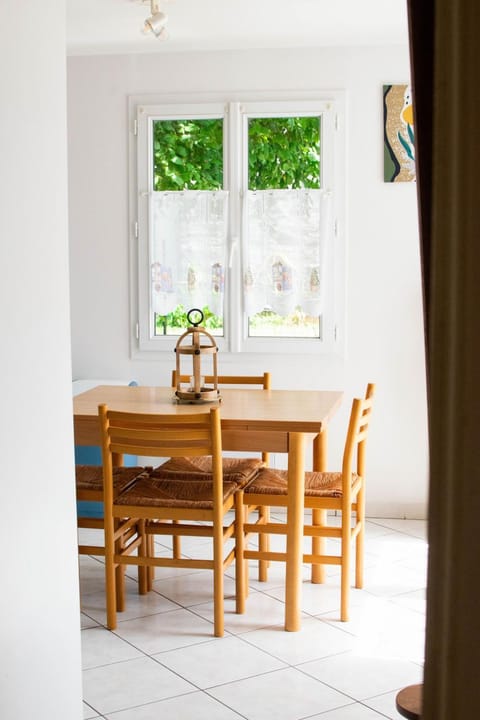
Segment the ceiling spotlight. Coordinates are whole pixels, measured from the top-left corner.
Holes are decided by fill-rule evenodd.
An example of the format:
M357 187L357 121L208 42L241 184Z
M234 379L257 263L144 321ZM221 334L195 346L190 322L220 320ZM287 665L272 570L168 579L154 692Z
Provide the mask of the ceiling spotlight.
M168 20L168 16L163 12L159 8L157 0L151 0L151 16L145 20L143 31L146 33L152 32L157 37L161 37L166 33L165 26Z

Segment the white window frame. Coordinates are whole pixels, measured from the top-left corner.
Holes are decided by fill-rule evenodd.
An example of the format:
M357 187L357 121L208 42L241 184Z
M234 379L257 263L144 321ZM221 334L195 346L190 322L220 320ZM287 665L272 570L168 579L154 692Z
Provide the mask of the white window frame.
M224 188L229 190L228 267L225 274L224 337L215 338L222 353L344 354L345 300L345 167L344 96L340 90L326 93L288 93L282 98L269 98L267 93L251 95L245 100L236 98L229 102L214 96L195 97L195 102L182 102L182 97L157 98L131 97L129 101L131 135L130 152L130 218L131 236L130 259L131 276L132 356L139 358L152 357L152 353L172 352L178 339L174 336L155 336L150 305L150 244L148 200L153 181L151 130L153 119L205 118L224 117ZM325 308L322 314L320 338L274 338L248 337L248 320L244 311L242 273L244 259L242 239L246 192L248 188L247 129L249 117L287 116L322 115L321 162L321 187L333 195L334 236L327 250L327 272L332 279L325 300Z

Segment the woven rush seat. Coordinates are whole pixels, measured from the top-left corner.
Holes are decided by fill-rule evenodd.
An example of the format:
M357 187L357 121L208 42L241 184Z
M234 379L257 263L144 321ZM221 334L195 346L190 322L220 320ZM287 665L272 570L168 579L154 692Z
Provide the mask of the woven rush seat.
M145 505L157 507L180 508L213 509L213 480L173 480L169 478L162 478L157 468L157 476L145 475L139 478L134 485L120 495L116 501L116 505L126 505L139 507ZM223 500L224 504L237 490L237 483L225 481L223 485Z
M343 496L342 487L342 473L338 472L305 472L305 497L330 497L339 498ZM288 471L269 468L260 469L256 476L252 481L245 489L245 494L270 494L287 495L288 491ZM358 476L352 472L352 487L358 479Z
M103 470L102 466L85 465L77 465L75 469L76 473L76 484L77 494L83 491L90 493L94 492L103 493ZM144 467L115 467L113 470L113 484L115 494L119 494L132 485L136 478L146 471Z
M151 473L152 478L158 477L182 481L199 481L212 480L212 456L198 456L196 457L185 457L171 458ZM222 458L222 465L224 482L232 482L238 487L245 487L256 475L260 469L265 467L265 462L259 458Z

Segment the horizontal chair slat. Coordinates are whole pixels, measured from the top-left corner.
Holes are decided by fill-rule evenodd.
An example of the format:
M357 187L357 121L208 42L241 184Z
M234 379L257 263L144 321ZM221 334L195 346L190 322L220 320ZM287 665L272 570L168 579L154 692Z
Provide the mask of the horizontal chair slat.
M190 414L189 418L187 423L182 415L164 415L132 413L125 413L116 411L108 410L108 419L110 427L141 427L154 429L161 426L166 428L173 427L180 425L183 427L195 427L209 424L209 412L194 414Z
M244 550L243 556L247 559L254 559L272 561L276 561L285 562L287 558L286 552L261 551L257 550Z
M119 441L122 439L147 439L151 441L165 442L169 442L175 445L187 439L192 442L196 440L203 442L209 442L209 434L206 429L200 428L193 428L188 430L176 428L169 430L160 429L156 430L140 428L109 427L109 435L112 441L115 440Z
M286 562L288 553L284 552L262 551L258 550L245 550L243 555L247 559ZM302 559L302 563L333 565L341 565L341 556L335 556L319 555L303 554Z
M341 556L316 555L308 554L303 554L303 562L308 564L329 565L342 565L342 560Z
M337 538L341 538L342 534L342 530L341 527L332 527L309 525L304 525L304 536L318 536L320 527L321 529L321 536L324 537Z
M78 550L79 554L89 555L104 556L105 554L105 548L100 546L88 545L79 545Z
M247 533L254 533L281 534L285 536L287 528L285 524L282 525L277 523L257 522L259 523L245 523L243 527Z
M140 443L137 441L128 441L124 440L123 442L115 442L110 445L110 449L112 453L126 453L144 456L158 456L163 457L174 456L203 455L212 455L212 450L211 446L200 447L196 446L179 448L171 445L170 443L159 444Z
M87 529L96 529L103 530L104 524L103 518L77 517L77 527Z
M196 509L180 507L181 508L166 508L151 506L144 507L135 505L124 505L122 506L114 506L113 511L114 516L120 518L128 515L137 520L141 518L144 519L166 519L191 520L213 522L213 511L209 509ZM224 508L228 509L232 506L233 500L229 497L229 502L225 504Z
M214 569L214 564L213 560L204 560L185 558L150 557L146 558L136 556L132 557L127 557L121 554L115 554L114 558L114 562L129 565L149 566L168 567L178 567L200 569Z
M184 523L178 527L174 524L163 523L159 523L154 525L147 525L145 530L146 534L157 535L197 536L202 537L212 537L212 526L189 525Z

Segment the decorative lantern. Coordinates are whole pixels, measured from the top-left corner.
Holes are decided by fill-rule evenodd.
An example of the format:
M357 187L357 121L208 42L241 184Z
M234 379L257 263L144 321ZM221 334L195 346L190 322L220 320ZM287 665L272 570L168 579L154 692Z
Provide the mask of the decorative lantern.
M184 334L178 339L175 350L176 356L176 372L177 382L175 394L178 402L197 404L221 400L218 388L217 358L218 348L213 337L200 325L204 318L203 311L193 307L187 314L187 319L190 325ZM211 364L211 383L208 387L205 383L205 373L201 366L202 357L210 356ZM191 371L187 373L181 371L181 356L192 357ZM182 383L181 378L187 375L190 383ZM193 322L193 314L196 314L197 321Z

